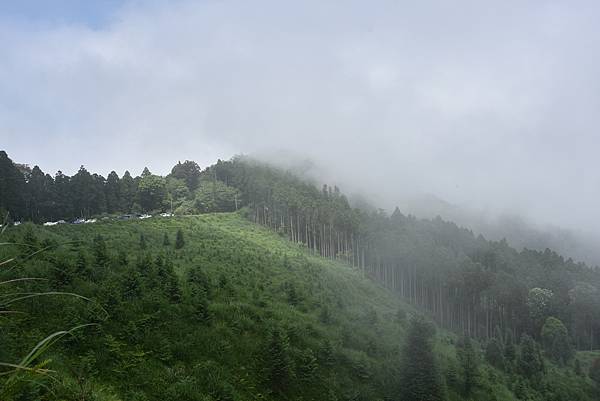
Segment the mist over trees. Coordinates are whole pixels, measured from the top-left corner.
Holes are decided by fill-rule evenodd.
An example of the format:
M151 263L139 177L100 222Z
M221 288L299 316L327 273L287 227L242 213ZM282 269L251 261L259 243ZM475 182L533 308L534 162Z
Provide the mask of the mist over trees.
M248 218L275 231L322 257L346 261L415 305L428 311L442 327L470 336L488 340L510 332L511 338L518 339L525 334L544 342L547 352L565 363L570 359L570 345L575 349L592 349L600 347L600 271L567 259L548 249L542 252L530 250L516 251L504 241L489 241L443 219L419 219L402 213L398 208L389 216L383 210L351 207L347 198L336 186L325 185L321 188L290 173L242 157L220 162L203 170L191 160L176 164L166 177L154 175L146 167L140 176L133 178L127 171L121 179L113 172L106 178L89 172L82 166L72 178L58 172L54 178L35 167L17 166L2 151L0 161L3 190L0 199L0 210L10 211L12 217L41 222L52 219L120 213L160 211L174 209L177 213L186 214L237 210L245 206ZM176 241L178 246L184 242L178 235Z
M380 284L428 316L442 328L456 333L461 339L453 344L457 363L446 362L434 353L435 331L429 322L413 317L398 361L400 365L397 380L405 384L396 391L400 399L444 399L447 389L468 398L479 393L489 379L480 369L481 364L489 364L505 374L518 378L513 391L521 397L558 390L548 383L549 365L572 370L578 376L585 377L579 359L574 359L575 351L600 348L600 274L598 270L565 258L552 251L515 250L505 241L490 241L441 218L420 219L404 214L397 208L390 214L368 205L353 207L337 186L318 186L291 173L242 157L217 163L202 170L195 162L177 163L166 177L155 175L147 167L137 178L126 172L121 179L115 171L106 178L89 172L83 167L71 178L59 172L53 177L37 168L14 164L3 151L0 155L0 208L12 218L40 222L50 220L174 210L179 215L237 211L248 220L265 227L316 256L344 263ZM297 356L295 367L290 360L287 334L274 329L265 348L270 361L264 375L272 390L283 395L290 389L289 383L315 378L315 363L327 365L331 357L331 344L318 351L303 352ZM117 263L107 247L104 237L97 235L93 240L91 256L77 259L74 268L81 276L97 281L111 263ZM141 259L137 263L142 276L150 264L164 289L160 293L171 302L180 302L182 294L171 260L159 256L154 263ZM203 274L192 270L188 274L194 319L207 323L212 319L209 308L210 288ZM162 231L155 240L136 232L134 247L142 253L151 251L153 241L180 253L194 245L180 228L169 233ZM280 289L288 305L300 306L307 293L287 281ZM124 299L140 297L141 291L137 274L126 273ZM330 325L337 321L332 303L324 303L318 313L319 324ZM215 280L220 291L227 294L231 279L221 275ZM380 318L371 310L364 316L368 325L376 327ZM370 373L363 362L356 362L356 372L361 377L369 377ZM395 319L403 325L407 314L399 312ZM365 349L376 355L377 344L373 343ZM590 364L591 381L597 374L595 364ZM282 266L287 269L291 262L283 257ZM25 244L35 240L23 238Z
M97 174L92 174L82 165L77 173L70 177L59 171L53 176L44 172L37 166L31 167L13 163L5 151L0 151L0 210L3 216L9 211L12 219L33 221L38 223L62 219L71 220L77 218L119 213L135 213L178 210L182 213L214 212L234 209L239 195L236 190L215 179L213 174L207 170L203 172L195 162L187 161L175 165L171 173L165 177L153 174L146 167L139 176L133 177L128 170L121 177L113 170L106 178Z
M589 227L585 230L577 230L573 228L565 228L547 224L542 224L515 212L496 213L489 211L480 211L452 204L432 195L422 195L409 198L400 202L401 209L422 218L434 218L438 215L461 226L467 227L491 240L499 241L505 238L510 245L519 250L525 248L538 250L551 249L558 253L596 266L600 265L600 251L596 245L599 239Z
M490 339L508 331L517 340L524 332L539 340L542 327L548 317L555 317L569 328L571 337L577 349L593 349L599 347L600 275L597 270L563 257L548 249L542 252L530 250L516 251L504 241L489 241L440 218L423 220L403 215L398 208L389 216L381 210L353 209L337 187L325 186L320 190L290 174L256 163L234 160L214 165L218 179L240 189L243 195L243 203L250 206L250 218L286 236L292 241L304 244L309 250L324 257L346 261L416 305L429 311L442 326L473 337Z
M429 322L421 316L416 316L411 321L407 337L402 356L402 368L399 383L399 398L404 401L442 401L445 397L439 369L433 349L433 338L435 334L435 327Z

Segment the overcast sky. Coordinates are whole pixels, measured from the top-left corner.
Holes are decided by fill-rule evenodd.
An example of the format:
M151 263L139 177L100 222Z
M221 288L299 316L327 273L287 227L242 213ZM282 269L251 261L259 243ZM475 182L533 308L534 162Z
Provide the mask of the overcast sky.
M44 171L74 173L81 164L103 174L128 169L138 175L144 166L157 173L167 173L177 160L194 159L203 166L238 153L291 154L310 158L345 185L341 189L377 191L388 206L407 194L430 193L456 204L493 211L516 211L538 221L570 227L594 228L600 218L600 131L600 4L596 1L437 1L152 1L22 0L0 5L0 145L15 161L39 165Z

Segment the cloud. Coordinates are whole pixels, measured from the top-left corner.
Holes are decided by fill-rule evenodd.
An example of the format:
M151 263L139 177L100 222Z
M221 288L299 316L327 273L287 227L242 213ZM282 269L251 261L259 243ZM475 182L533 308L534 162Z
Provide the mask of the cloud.
M600 10L595 2L430 2L327 2L157 1L129 3L116 10L102 27L71 23L40 25L8 20L0 28L0 132L3 146L15 160L40 164L44 170L73 172L82 164L105 174L112 169L140 171L145 166L164 174L176 160L194 159L205 165L240 152L270 154L286 150L312 159L351 192L359 190L380 194L379 199L386 208L415 193L431 193L460 205L494 211L517 211L541 222L588 229L599 219L600 171L594 165L600 137L597 131L600 105L599 52L600 33L593 18Z

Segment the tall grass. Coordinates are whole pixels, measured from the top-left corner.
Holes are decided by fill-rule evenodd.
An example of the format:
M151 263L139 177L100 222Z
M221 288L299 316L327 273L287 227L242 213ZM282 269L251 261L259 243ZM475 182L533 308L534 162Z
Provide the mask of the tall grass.
M41 385L37 379L41 376L47 376L53 371L46 367L50 361L41 357L56 343L66 336L72 336L74 332L95 324L82 324L66 330L59 330L48 335L37 343L26 355L16 362L0 361L0 399L4 400L8 398L16 386L22 382L36 382ZM32 298L54 296L65 296L80 299L89 302L94 302L90 299L74 293L56 291L28 292L17 291L11 289L13 285L26 282L47 281L47 279L36 277L20 277L16 278L0 281L0 319L5 319L11 317L3 315L26 314L13 307L20 302ZM21 265L37 255L48 250L53 246L48 246L37 250L33 250L24 257L7 257L0 261L0 273L4 273ZM9 217L7 213L0 231L0 238L2 238L8 228ZM0 246L28 245L12 242L0 242ZM104 309L100 306L103 312L108 315Z

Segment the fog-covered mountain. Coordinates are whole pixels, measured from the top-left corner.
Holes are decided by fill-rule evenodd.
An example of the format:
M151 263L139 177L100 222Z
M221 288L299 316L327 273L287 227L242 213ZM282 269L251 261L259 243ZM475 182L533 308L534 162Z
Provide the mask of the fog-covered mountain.
M477 234L481 234L488 239L493 240L506 239L509 244L518 249L525 248L539 250L549 248L554 250L568 258L596 266L600 265L600 251L597 246L599 240L592 232L577 231L556 226L539 224L517 214L511 213L496 214L481 210L479 211L471 210L450 203L433 195L428 194L412 197L399 203L400 209L418 217L431 218L438 216L456 223L472 230Z

